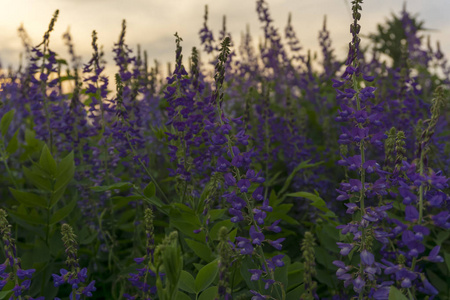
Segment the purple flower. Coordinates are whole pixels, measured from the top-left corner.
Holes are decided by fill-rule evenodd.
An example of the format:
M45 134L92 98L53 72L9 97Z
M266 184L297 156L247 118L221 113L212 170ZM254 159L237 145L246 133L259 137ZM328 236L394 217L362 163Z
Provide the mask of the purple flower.
M339 242L335 243L337 244L340 249L341 249L340 254L345 256L348 255L351 250L352 250L353 246L352 244L343 243Z
M263 233L256 230L254 225L253 224L250 228L250 236L252 240L252 243L258 245L262 245L260 244L264 241L265 237Z
M237 243L237 247L240 248L240 253L244 255L252 254L253 250L253 248L252 244L250 240L242 237L236 237Z
M280 220L277 220L268 227L267 226L267 230L277 233L281 232L281 227L277 225L281 222L281 218Z
M276 249L280 251L282 249L282 245L280 244L286 239L284 238L280 238L274 241L270 240L268 241L270 245L274 247Z
M444 260L441 256L438 255L440 250L440 246L435 246L431 251L428 257L426 257L427 260L433 262L437 263L441 263L445 261Z
M17 271L17 275L19 278L20 279L31 278L33 273L35 272L35 269L31 269L27 270L18 269Z
M249 187L250 187L250 181L247 179L242 179L238 181L237 185L240 190L241 193L245 193L247 192Z
M251 281L255 281L259 280L260 276L262 275L263 271L258 269L250 269L248 270L252 275L250 279Z
M365 283L361 276L359 276L353 280L353 288L356 293L362 293L363 289L365 285Z
M417 221L419 217L419 213L415 207L411 205L407 205L405 209L405 220L408 221L415 222Z
M262 201L264 197L263 196L263 192L264 190L262 186L259 186L259 187L255 189L256 190L252 193L252 197L257 201Z
M273 257L272 258L272 263L277 267L283 267L284 265L284 263L282 259L283 259L284 255L280 254L281 255L277 255Z
M232 174L230 173L226 173L224 176L225 183L229 186L233 186L236 185L236 180Z
M360 255L361 261L364 264L370 266L374 263L374 255L368 251L364 249L361 253Z

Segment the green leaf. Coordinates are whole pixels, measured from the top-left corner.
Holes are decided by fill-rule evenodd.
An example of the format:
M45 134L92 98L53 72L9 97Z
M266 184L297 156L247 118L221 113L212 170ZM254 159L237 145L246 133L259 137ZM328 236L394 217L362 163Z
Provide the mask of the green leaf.
M234 227L234 223L233 223L229 220L224 220L214 224L214 225L210 231L209 233L212 240L216 240L220 237L218 237L218 233L221 227L225 227L229 230L233 228Z
M6 152L11 155L12 154L16 152L19 146L18 140L17 138L19 130L17 130L11 139L8 143L8 146L6 148Z
M189 239L185 239L186 242L189 247L193 250L196 255L202 259L207 262L211 262L214 258L212 255L212 252L206 244Z
M408 300L408 299L404 294L403 296L402 292L395 287L393 286L391 286L390 289L389 296L388 300Z
M181 273L178 287L183 290L189 293L196 293L194 289L195 280L193 276L189 273L186 271L182 270Z
M15 199L21 203L26 206L33 207L38 206L43 208L47 208L47 200L44 198L35 194L27 192L20 191L12 188L10 188L10 191L13 195Z
M242 277L245 281L247 285L248 288L252 290L261 291L263 288L261 282L261 280L256 281L252 281L251 278L252 274L247 270L252 269L256 269L260 267L253 261L251 257L247 256L242 260L242 262L240 268L240 273Z
M14 116L15 110L13 109L4 114L0 122L0 130L3 137L5 136L12 121Z
M151 182L144 188L143 193L147 198L151 198L156 195L156 188L153 182Z
M218 293L218 288L217 286L213 286L206 289L206 290L201 293L198 299L199 300L206 300L215 299L215 297Z
M63 187L56 191L53 191L50 197L50 208L53 208L58 202L62 197L66 189L66 187Z
M295 192L297 193L292 193L287 195L287 196L294 197L300 197L305 198L311 201L312 201L311 205L328 214L333 217L335 216L333 212L330 211L326 205L325 201L320 197L317 195L307 192Z
M47 145L44 145L40 158L39 163L40 167L50 175L51 175L56 178L56 175L57 165L48 148Z
M278 195L281 195L288 189L291 182L295 176L297 172L301 170L302 169L314 167L323 163L324 162L318 162L313 164L309 164L310 160L305 160L307 161L303 161L297 166L295 168L288 177L285 182L282 188L278 193Z
M294 289L296 287L302 283L303 283L304 273L304 264L297 261L293 263L288 266L288 284L287 289L290 290Z
M449 253L445 251L443 252L444 256L444 260L446 264L447 268L447 273L448 271L447 275L448 274L450 273L450 253Z
M11 210L8 210L8 215L9 215L14 218L17 218L29 224L40 225L45 225L46 223L42 217L38 215L36 211L32 212L34 213L19 212L15 212Z
M74 159L74 154L72 150L66 157L61 160L57 167L57 173L56 180L54 188L56 191L62 188L66 187L73 178L75 170Z
M294 289L287 293L286 298L286 300L296 300L300 299L302 294L303 294L304 290L304 284L302 284L300 285Z
M227 209L213 209L209 211L211 221L214 221L222 217L224 214L226 210Z
M191 298L187 295L179 291L178 292L177 290L175 299L178 300L191 300Z
M22 167L25 177L35 186L39 189L46 191L51 191L52 189L52 185L50 181L48 179L25 167Z
M216 277L218 272L218 260L215 260L210 263L204 266L199 272L195 280L195 289L196 293L198 293L204 290L208 287L209 287Z
M62 220L70 214L75 207L77 202L75 197L71 202L62 208L56 211L52 216L50 220L50 225L52 225Z
M95 192L103 192L105 191L119 189L120 191L124 191L129 189L133 185L129 182L119 182L114 184L106 186L99 186L91 187L91 191L92 190Z

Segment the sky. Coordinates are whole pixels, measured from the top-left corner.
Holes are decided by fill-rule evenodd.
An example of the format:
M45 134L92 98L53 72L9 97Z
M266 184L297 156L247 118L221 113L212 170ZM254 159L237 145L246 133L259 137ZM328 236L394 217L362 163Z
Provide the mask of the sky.
M235 41L239 42L241 34L248 24L255 42L262 36L261 25L258 21L255 0L93 0L0 0L3 4L0 13L0 60L3 66L17 66L19 62L19 53L23 50L22 43L17 33L17 28L22 24L30 36L33 45L39 44L53 14L56 9L60 11L58 19L50 38L50 48L64 58L70 58L62 37L69 27L75 46L75 50L85 64L91 56L91 35L93 30L97 31L100 45L103 45L108 63L113 64L111 51L120 33L122 20L126 18L127 24L126 42L134 50L139 43L142 49L147 51L150 60L158 59L163 64L174 61L175 51L175 31L181 36L184 56L188 56L193 46L200 47L198 32L202 26L205 3L209 6L209 27L213 29L216 38L222 25L222 16L227 15L227 28ZM276 27L283 33L289 12L292 12L292 24L304 49L319 50L317 38L323 23L323 17L327 14L327 23L336 53L340 58L345 57L351 37L349 30L351 19L350 0L266 0ZM433 44L439 39L444 55L450 57L450 0L406 0L407 10L425 20L425 27L431 29L429 33ZM361 23L361 35L374 32L378 23L383 23L391 13L400 13L405 0L364 0Z

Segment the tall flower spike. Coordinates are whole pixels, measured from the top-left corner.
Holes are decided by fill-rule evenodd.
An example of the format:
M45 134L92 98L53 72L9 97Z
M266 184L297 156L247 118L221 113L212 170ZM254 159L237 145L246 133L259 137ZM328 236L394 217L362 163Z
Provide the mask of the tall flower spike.
M230 38L226 37L221 44L220 54L218 58L218 61L215 68L216 70L214 77L216 83L216 87L214 92L212 98L213 103L217 103L221 106L223 99L224 95L222 91L223 82L225 77L225 64L230 53Z
M11 230L11 226L7 220L7 213L2 209L0 209L0 233L4 247L4 251L6 258L5 262L0 265L0 276L2 280L0 280L0 289L1 291L8 282L15 282L14 291L14 295L9 299L22 299L21 295L30 288L31 278L36 269L22 270L20 260L17 256L17 251L15 241L12 237ZM9 274L5 272L9 266L11 270ZM42 297L38 298L42 300Z
M62 240L64 245L65 251L67 257L66 264L69 270L65 269L60 269L60 275L56 274L52 274L54 281L54 286L57 287L66 283L70 284L72 287L72 291L69 297L71 299L80 299L81 295L83 295L87 298L93 296L92 292L96 290L95 285L95 279L88 284L84 283L88 277L87 272L87 268L80 269L78 261L78 254L77 256L78 245L75 235L71 226L67 224L63 224L61 227ZM56 297L55 300L60 299Z
M219 261L219 276L218 291L219 299L223 297L224 299L228 299L231 295L231 291L229 281L230 283L230 274L229 269L232 263L232 249L229 243L228 230L226 227L222 227L219 231L219 243L218 247Z
M153 221L154 217L152 209L148 208L145 209L144 218L145 225L146 241L146 247L147 255L151 255L151 261L153 261L153 255L155 246L154 241L154 228Z
M304 264L304 293L302 294L300 299L305 300L312 300L317 298L316 292L317 284L312 278L316 274L315 263L315 255L314 251L315 241L313 234L310 232L305 232L304 238L301 245L301 249L303 254Z
M419 148L418 146L416 157L421 160L426 153L426 147L434 133L436 125L440 115L445 103L444 104L445 99L444 94L444 89L442 86L438 86L435 91L433 97L431 111L431 118L423 123L428 122L428 126L426 128L422 133L419 143Z

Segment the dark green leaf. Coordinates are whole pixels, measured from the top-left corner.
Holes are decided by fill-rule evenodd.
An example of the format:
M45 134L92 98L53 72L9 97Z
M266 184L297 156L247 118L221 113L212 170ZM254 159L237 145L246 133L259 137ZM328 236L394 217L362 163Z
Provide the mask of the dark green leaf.
M178 287L183 290L189 293L196 293L194 289L195 280L193 276L189 273L186 271L182 270L181 273Z
M48 148L47 145L44 145L40 158L39 163L40 167L51 176L56 177L57 165Z
M218 260L215 260L210 263L204 266L199 272L196 277L195 282L195 289L196 293L198 293L204 290L208 287L209 287L216 277L218 272Z
M143 192L144 194L147 198L151 198L156 195L156 188L153 182L151 182L144 188Z
M291 291L287 293L286 298L286 300L296 300L300 299L302 294L303 294L304 290L304 284L302 284L300 285Z
M32 193L26 192L21 191L10 188L10 191L13 195L16 200L25 205L31 207L38 206L43 208L47 208L48 204L46 199L42 197Z
M74 154L72 150L65 158L63 158L57 167L57 173L55 185L54 189L57 191L58 190L62 188L66 187L73 178L75 169L74 160Z
M129 182L119 182L114 184L106 186L99 186L91 187L91 191L92 190L95 192L103 192L105 191L119 189L120 191L124 191L129 189L133 185Z
M215 299L216 295L218 295L218 288L217 286L213 286L206 289L206 290L201 293L198 299L199 300L206 300Z
M4 114L1 120L0 121L0 130L3 137L5 136L12 121L14 117L15 110L13 109Z
M191 298L187 295L182 292L178 291L177 290L175 299L178 300L191 300Z
M390 289L389 293L389 297L388 300L408 300L408 298L404 295L403 295L401 291L396 288L395 286L391 286Z
M63 187L58 190L53 192L52 193L50 197L50 208L52 208L56 205L63 195L66 189L66 187Z
M218 233L221 227L225 227L229 230L234 227L234 223L233 223L229 220L224 220L214 224L214 225L210 231L209 233L212 240L216 240L220 237L218 237Z
M45 225L46 223L42 217L37 214L37 212L31 213L31 214L20 212L15 212L11 210L8 210L8 213L11 217L20 219L20 220L24 221L29 224L41 225Z
M285 182L282 188L278 193L278 195L281 195L288 189L291 182L295 176L297 172L301 170L302 169L314 167L323 163L324 162L318 162L313 164L309 164L310 160L307 160L302 162L297 166L295 168L288 177Z
M36 172L26 168L27 167L22 167L25 177L35 186L39 189L47 191L51 191L52 189L52 185L50 180L36 173Z
M8 146L6 148L6 152L11 155L17 151L19 145L17 137L18 135L19 130L17 130L11 139L8 143Z
M226 210L227 209L213 209L209 211L210 217L212 222L213 221L214 221L222 217L224 214Z
M77 202L75 197L71 202L62 208L56 211L52 216L50 220L50 225L52 225L62 220L70 214L75 207Z
M207 262L210 262L215 258L212 256L212 252L206 244L192 240L188 239L184 239L189 247L193 250L196 255L202 259Z

